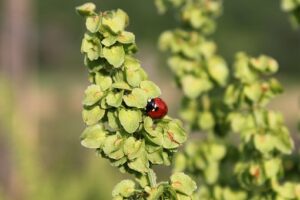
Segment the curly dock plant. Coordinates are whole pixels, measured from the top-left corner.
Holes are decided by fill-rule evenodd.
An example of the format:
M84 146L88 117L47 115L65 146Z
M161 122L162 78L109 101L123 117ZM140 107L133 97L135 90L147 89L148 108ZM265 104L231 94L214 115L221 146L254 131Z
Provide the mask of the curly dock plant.
M192 0L188 1L180 0L155 0L159 10L163 12L170 7L175 8L180 24L177 29L166 31L160 36L159 45L161 50L169 52L168 65L173 73L177 84L184 94L180 113L181 117L192 131L205 133L200 141L188 142L183 152L176 156L174 171L183 171L194 177L199 183L199 189L193 198L204 200L270 200L274 199L281 200L293 200L300 199L300 184L296 181L287 181L284 175L283 156L291 154L294 146L281 114L266 108L267 104L276 96L282 92L282 87L276 79L269 77L278 71L278 64L273 58L263 55L256 58L251 57L244 53L237 53L232 72L233 78L229 80L229 71L223 58L216 54L216 45L208 37L215 29L215 20L220 14L222 10L222 0ZM294 8L290 8L291 14L295 12L298 5L295 0Z
M282 2L281 6L283 10L289 14L292 22L296 27L299 27L300 23L300 0L282 0Z
M85 91L82 116L87 126L81 137L81 143L85 148L95 149L98 154L110 161L111 165L118 168L121 172L135 175L136 182L129 180L124 180L117 184L112 193L114 199L118 200L125 199L190 199L196 187L195 181L183 173L174 173L167 182L156 183L156 176L152 168L155 165L170 165L173 157L177 150L186 140L187 136L180 121L167 116L161 119L155 120L146 115L145 109L148 99L158 97L161 93L159 87L148 79L147 75L134 55L137 50L134 34L125 30L129 22L127 14L121 9L96 13L94 4L87 3L76 8L77 12L85 18L87 30L82 41L81 51L84 55L84 63L88 70L90 84Z
M215 23L214 19L220 15L222 7L221 1L206 1L202 0L188 1L177 1L159 0L155 2L163 12L170 3L178 12L181 26L174 30L165 31L160 37L159 44L161 50L169 52L168 64L175 77L176 82L178 86L183 92L184 96L180 112L180 116L184 120L191 131L203 131L207 133L200 141L195 140L188 143L183 153L177 156L175 164L175 171L185 171L195 176L198 180L203 191L207 186L207 190L211 189L219 182L219 174L222 173L219 169L221 160L225 157L227 149L223 139L228 132L228 126L226 122L226 110L220 94L215 92L226 86L229 74L229 70L225 61L216 51L216 44L206 37L215 30Z

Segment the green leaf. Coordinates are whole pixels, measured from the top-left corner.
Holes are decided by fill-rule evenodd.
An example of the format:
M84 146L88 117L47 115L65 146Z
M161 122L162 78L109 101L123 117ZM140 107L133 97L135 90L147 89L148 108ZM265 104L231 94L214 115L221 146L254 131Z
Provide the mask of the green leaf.
M197 67L199 66L197 62L194 60L190 60L183 58L180 56L173 56L168 59L168 64L170 68L175 75L179 77L181 77L185 76L187 72L194 72L200 69Z
M270 87L273 92L273 93L277 94L281 94L283 92L283 88L279 81L274 78L271 78L269 82L270 83Z
M107 114L108 119L108 123L109 127L113 129L114 130L118 130L119 128L119 124L117 114L114 113L116 112L108 111Z
M214 117L212 113L207 111L203 111L205 112L200 113L198 121L198 125L201 129L205 130L209 130L213 128L215 125L215 121Z
M147 156L147 157L152 164L155 164L160 165L164 163L163 152L161 148L160 150L158 150L152 153L148 153Z
M124 96L123 98L127 106L139 108L145 108L147 104L148 96L147 98L147 93L143 90L139 88L134 88L130 94Z
M99 85L92 84L94 85L87 86L89 87L85 90L85 97L84 95L83 105L89 106L93 105L99 101L103 95L103 91L102 93L101 89Z
M226 153L226 147L224 145L216 143L212 143L214 144L210 144L210 158L207 158L215 161L218 161L224 158L224 157Z
M142 151L141 151L143 148L143 144L142 140L138 140L133 137L130 137L126 139L124 146L124 152L126 156L127 156L129 160L132 160L138 157Z
M116 82L112 84L112 87L118 89L127 90L131 90L131 88L127 83L123 81L118 81L120 82Z
M277 187L275 190L282 198L283 199L295 199L296 195L295 197L295 184L294 184L290 182L286 182L282 185Z
M228 121L229 119L231 126L231 130L232 128L233 132L238 133L242 131L245 127L246 120L244 116L240 113L237 113L233 112L228 115Z
M204 175L206 180L208 184L212 184L216 183L217 180L219 175L219 168L218 163L214 162L210 162L212 163L209 163L207 167L205 167L204 171Z
M82 116L83 120L87 125L91 125L95 124L101 120L105 113L105 110L101 109L99 106L96 106L91 109L84 109L82 112Z
M109 48L108 47L104 47L103 50L103 55L106 60L112 65L116 68L117 68L121 67L124 61L125 57L125 52L122 46L121 45L117 45Z
M99 15L93 15L95 16L91 16L87 17L86 22L86 26L87 30L91 32L91 33L95 33L99 31L101 24L101 20Z
M138 60L135 58L131 56L126 55L124 65L126 69L128 69L133 70L133 71L141 68L141 64L140 64L139 60Z
M153 134L151 133L155 130L155 126L154 126L152 118L151 118L147 116L147 117L144 118L144 128L151 136L155 136L157 134Z
M184 195L185 194L176 193L176 199L179 200L193 200L192 197Z
M278 67L279 69L277 61L268 56L264 55L262 55L257 58L252 58L250 61L250 62L255 69L264 74L272 74L278 71Z
M106 98L106 101L108 105L115 107L120 107L122 103L123 95L123 91L121 92L116 92L118 93L113 92L109 92Z
M274 136L274 146L280 151L285 154L291 154L292 151L294 147L294 144L290 136L288 129L285 127L281 127L283 128L279 129L277 134L275 138Z
M90 126L85 129L81 136L81 143L84 147L89 148L101 148L105 140L106 136L106 132L104 131L102 126L98 124L92 126Z
M206 41L202 43L201 48L201 53L207 58L209 58L216 54L217 46L214 42L210 41Z
M88 35L90 34L86 33L82 41L81 47L81 51L82 53L86 53L87 57L90 61L94 61L98 59L101 56L102 52L102 47L99 38L93 35Z
M94 3L86 3L80 6L77 6L76 9L77 13L81 15L82 16L86 17L87 16L93 15L95 14L94 10L95 12L96 7Z
M82 39L81 50L82 53L86 53L90 51L92 49L93 49L94 44L89 40L86 38L87 33L86 35L85 33L85 37Z
M173 174L170 179L171 185L175 190L183 194L189 195L190 197L197 188L196 183L188 176L181 172L180 172Z
M181 81L183 89L183 91L187 97L191 98L192 99L196 98L204 92L209 90L212 88L212 84L209 80L201 78L197 78L191 75L186 75Z
M227 86L225 93L224 101L228 106L232 106L237 103L238 103L240 95L240 91L234 86L236 85L231 84Z
M296 2L298 1L290 0L282 0L281 3L281 8L285 11L291 12L292 11L297 8L297 4Z
M119 119L121 124L125 130L129 133L134 133L138 128L142 119L142 114L140 110L139 110L121 109L119 112Z
M261 134L255 134L254 137L254 142L255 148L263 154L267 154L271 152L274 148L274 137L272 135L268 134L263 135Z
M165 4L165 1L163 0L155 0L155 4L160 14L162 14L166 12L167 8Z
M276 178L278 174L282 170L281 167L282 169L282 164L281 160L277 158L272 158L274 159L265 160L264 163L264 169L265 173L268 178Z
M135 35L132 33L130 32L124 31L120 33L117 38L117 41L123 44L127 44L134 43L135 41Z
M127 162L127 158L125 157L122 158L118 160L116 160L110 159L110 164L115 167L118 167L119 169L123 167L123 165Z
M155 130L150 133L152 134L148 133L145 133L145 139L150 142L156 145L161 146L163 144L163 140L164 141L162 132L160 132L156 130Z
M87 52L87 56L91 62L92 61L96 60L100 57L101 53L101 48L99 45L99 49L98 47L95 51L95 49L91 49L91 50Z
M104 143L103 150L104 152L109 158L117 160L125 156L124 155L123 148L124 140L121 136L117 134L118 135L111 135L107 137Z
M148 177L146 174L139 174L141 173L134 175L136 176L135 181L138 182L139 186L143 188L144 188L150 185Z
M177 122L173 121L167 125L167 129L164 130L164 136L163 147L169 149L177 148L179 146L184 142L186 141L186 134L182 127Z
M105 59L89 60L89 57L88 59L87 54L84 58L84 65L88 67L91 71L92 72L97 72L106 66L106 62ZM92 80L91 83L93 80L92 78Z
M120 82L124 82L126 79L125 80L125 75L123 70L116 70L114 74L113 73L112 78L114 83Z
M140 88L145 91L145 92L147 95L147 99L152 98L153 98L157 97L161 95L161 91L160 89L156 84L151 81L142 81L140 84Z
M104 46L109 47L113 45L117 42L117 37L112 35L107 36L109 37L104 38L101 42Z
M109 106L107 105L106 98L104 98L108 95L105 96L104 95L102 99L101 97L100 104L100 108L105 109L105 110L108 109Z
M120 9L116 10L118 11L108 12L103 13L103 22L102 22L104 26L108 27L113 33L118 33L124 30L127 25L129 20L128 17L128 15L122 10Z
M236 60L234 65L235 69L235 77L244 83L253 83L257 78L257 74L250 68L249 64L249 60L248 56L244 53L238 53L236 56Z
M147 140L157 145L161 146L163 142L163 129L160 127L156 126L153 124L153 120L149 117L145 117L144 122L144 128L146 131L145 136ZM157 150L156 148L155 151Z
M116 196L111 199L113 200L123 200L125 199L121 196Z
M95 75L95 83L100 86L102 91L108 90L112 85L112 78L109 76L104 75L98 72Z
M149 163L146 157L146 155L142 155L140 156L133 161L129 162L128 165L129 168L138 172L143 173L147 173L149 170Z
M268 127L269 125L270 129L275 130L275 131L279 129L279 128L283 123L283 117L280 113L272 111L271 111L267 112Z
M125 73L126 79L129 85L133 87L138 87L142 81L147 79L147 75L141 67L141 66L138 60L130 56L127 56L126 55L124 64L125 68Z
M126 79L129 85L131 85L133 87L138 87L140 85L141 81L145 80L147 77L146 73L142 70L144 69L138 68L140 69L126 69L125 73L126 75Z
M147 153L152 153L159 150L160 148L161 150L161 146L156 145L151 143L148 143L146 140L146 147L145 145Z
M134 194L135 190L135 183L133 181L129 180L124 180L122 181L115 186L112 192L112 196L115 197L119 196L119 195L123 197L129 197ZM122 197L121 199L123 199Z
M213 80L217 82L220 86L224 86L226 83L228 78L229 72L229 71L226 64L224 60L220 57L215 56L208 60L208 71Z
M163 155L164 163L165 166L170 166L172 161L172 156L168 153L164 151L162 155Z
M244 91L246 97L253 102L258 102L260 99L262 95L262 89L260 84L259 83L255 83L250 85L245 86Z
M169 50L173 53L178 53L180 51L180 47L177 40L180 40L175 37L175 33L174 33L170 31L165 31L160 35L159 40L159 47L162 51L166 51Z
M193 28L198 29L202 27L203 26L204 26L206 20L206 16L204 15L203 11L199 9L196 7L188 7L191 9L186 9L184 15L185 13L184 17L188 19L189 19L190 23L193 27Z

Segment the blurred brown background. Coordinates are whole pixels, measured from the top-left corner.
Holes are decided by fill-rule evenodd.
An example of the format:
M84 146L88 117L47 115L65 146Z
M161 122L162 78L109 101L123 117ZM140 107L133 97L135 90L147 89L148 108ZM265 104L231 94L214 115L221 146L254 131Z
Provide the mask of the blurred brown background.
M84 21L75 14L74 7L85 2L81 0L67 1L53 0L1 0L0 5L0 199L11 200L60 199L58 200L111 199L111 191L113 187L123 176L104 160L96 157L94 153L80 146L79 137L84 127L81 117L81 102L84 90L87 85L87 71L83 65L83 58L80 54L80 45L84 27ZM270 107L284 113L288 125L295 139L299 140L296 129L299 114L300 52L300 32L291 28L287 15L280 10L280 1L268 0L263 1L257 0L248 1L232 0L225 2L224 14L218 21L218 30L214 37L219 46L219 53L225 57L230 65L236 52L242 50L256 56L261 53L271 55L279 61L281 68L278 76L286 88L286 92L274 101ZM157 38L163 30L175 27L176 23L171 12L163 16L158 15L152 0L145 1L137 0L97 0L95 2L101 10L121 8L128 12L131 22L129 29L135 33L139 50L138 56L151 79L159 85L163 92L163 96L169 104L171 115L176 116L176 111L179 106L180 92L175 87L171 76L166 66L163 55L157 50ZM168 169L159 169L159 177L168 177Z

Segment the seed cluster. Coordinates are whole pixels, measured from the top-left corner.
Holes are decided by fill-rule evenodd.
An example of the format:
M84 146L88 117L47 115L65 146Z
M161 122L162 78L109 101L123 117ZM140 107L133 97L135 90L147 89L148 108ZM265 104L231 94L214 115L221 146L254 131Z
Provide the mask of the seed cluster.
M180 196L189 199L196 186L192 179L182 173L173 174L168 182L156 184L155 175L152 169L152 165L170 165L174 154L177 150L186 140L187 136L180 121L167 116L160 119L153 119L146 115L146 107L148 100L160 96L161 92L158 86L148 79L147 75L134 55L137 49L134 34L125 30L129 22L127 14L121 9L97 13L95 5L91 3L87 3L77 8L77 12L85 18L87 31L82 41L81 51L84 55L84 62L89 71L90 84L85 91L82 116L87 126L81 137L81 144L87 148L96 149L97 153L110 161L111 165L117 167L121 172L134 174L139 183L139 187L132 180L126 180L119 183L113 191L113 199L157 199L170 196Z
M229 78L229 70L223 58L217 54L215 43L208 39L210 34L215 31L215 20L220 14L222 10L222 0L193 0L189 1L179 0L155 0L159 10L163 12L169 7L173 7L177 11L181 26L173 30L166 31L161 35L159 43L161 50L169 52L168 64L175 78L177 84L184 94L181 109L181 118L185 121L192 131L204 132L201 137L201 141L194 140L188 143L182 153L177 154L175 161L174 172L183 171L197 178L200 183L199 189L193 198L204 200L212 199L216 200L281 199L295 200L300 198L300 183L287 181L282 184L282 174L284 170L283 156L291 154L294 146L288 130L284 123L282 115L278 112L267 109L267 104L283 90L279 82L271 76L278 71L278 63L271 57L264 55L257 57L252 57L242 52L236 54L232 72L233 78ZM295 14L299 4L296 0L285 0L284 4L288 11Z

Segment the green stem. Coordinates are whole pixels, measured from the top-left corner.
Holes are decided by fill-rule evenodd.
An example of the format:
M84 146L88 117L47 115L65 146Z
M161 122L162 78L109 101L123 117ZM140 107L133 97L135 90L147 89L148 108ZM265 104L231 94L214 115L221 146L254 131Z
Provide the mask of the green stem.
M148 178L151 188L152 188L156 187L157 183L156 182L156 175L154 171L152 170L154 169L149 169L149 172L147 174Z

